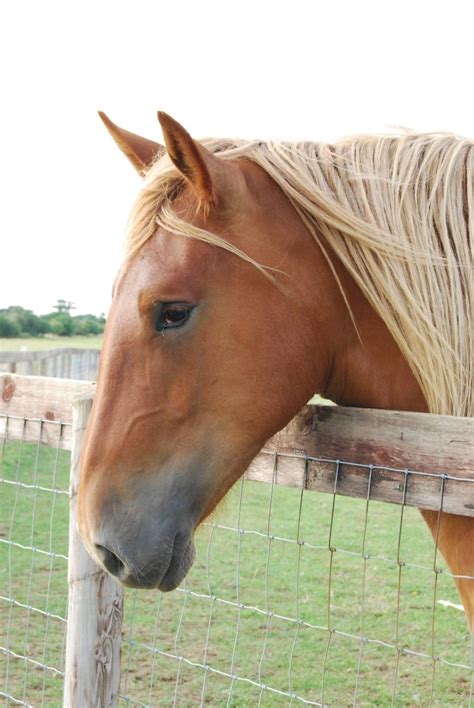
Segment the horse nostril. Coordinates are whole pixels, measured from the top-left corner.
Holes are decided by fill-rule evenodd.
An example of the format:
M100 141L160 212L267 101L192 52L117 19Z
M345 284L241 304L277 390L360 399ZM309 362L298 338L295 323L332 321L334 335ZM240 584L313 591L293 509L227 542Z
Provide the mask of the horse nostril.
M103 565L110 574L119 579L126 573L126 569L125 565L115 553L102 545L95 544L95 550L98 557Z

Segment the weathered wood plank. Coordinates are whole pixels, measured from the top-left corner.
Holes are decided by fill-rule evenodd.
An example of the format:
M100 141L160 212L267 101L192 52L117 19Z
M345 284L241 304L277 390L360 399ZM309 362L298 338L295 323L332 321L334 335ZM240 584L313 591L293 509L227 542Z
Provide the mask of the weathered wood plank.
M95 380L97 376L100 351L77 348L65 348L52 350L17 352L0 352L0 369L5 372L16 373L23 375L46 375L71 379Z
M46 445L63 449L71 449L72 439L71 430L73 401L80 396L86 395L93 397L96 384L89 382L40 377L26 377L9 374L0 374L0 436L28 442L40 442Z
M284 429L275 435L265 449L295 452L301 452L314 457L355 461L359 463L439 473L451 473L453 465L460 476L474 472L474 418L470 418L406 412L350 408L335 406L306 406Z
M416 413L323 406L307 406L290 424L272 438L250 466L246 474L249 479L271 482L274 474L274 456L268 453L280 453L274 479L276 483L328 492L363 498L370 494L371 499L406 504L428 509L440 509L452 513L474 516L474 419ZM95 385L88 382L1 375L2 399L0 403L0 435L3 414L58 421L71 422L71 401L79 395L93 395ZM39 434L39 423L25 423L9 418L8 435L37 442ZM70 449L70 429L64 430L62 439L58 442L58 428L42 423L42 441ZM370 472L354 463L376 467ZM337 467L337 481L335 459L345 461ZM316 458L305 463L301 456Z
M99 352L99 350L92 350L81 348L68 348L63 348L49 349L33 351L4 351L0 352L0 364L5 363L32 362L51 358L51 357L59 355L71 355L73 354L82 355L90 351L95 351Z
M356 497L399 503L430 509L442 509L447 512L474 516L474 419L415 413L323 406L307 406L288 426L274 436L252 463L246 473L246 478L269 482L275 477L275 483ZM371 470L357 465L371 465L376 468ZM305 465L304 456L317 459L308 460ZM344 464L336 464L336 460L343 460ZM279 456L275 465L275 452Z
M80 468L80 450L92 401L88 396L74 404L73 427L73 443L71 464L69 552L68 573L69 592L63 708L82 708L86 706L108 708L118 705L120 681L120 650L123 608L123 588L95 563L87 552L77 531L76 507Z

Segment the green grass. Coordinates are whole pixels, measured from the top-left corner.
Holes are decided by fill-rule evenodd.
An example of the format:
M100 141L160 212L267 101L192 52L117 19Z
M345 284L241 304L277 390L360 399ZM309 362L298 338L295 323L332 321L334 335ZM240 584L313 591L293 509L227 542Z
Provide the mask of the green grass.
M35 351L60 348L76 348L99 349L102 347L103 335L96 335L63 337L51 335L41 337L11 338L0 338L0 351L21 351L23 347L28 351Z
M133 706L151 700L152 705L171 706L176 692L178 706L198 705L202 694L209 705L257 706L289 705L289 699L244 681L228 679L227 673L285 692L290 689L306 699L339 706L352 705L358 675L357 705L389 706L395 689L395 705L428 705L432 696L432 705L469 705L470 671L407 652L438 656L452 663L469 665L469 638L463 613L435 604L434 622L432 613L435 583L432 540L416 510L404 509L399 560L423 567L400 566L382 558L397 559L401 507L370 502L368 515L364 501L336 497L334 505L332 496L307 491L302 500L299 490L247 482L237 485L215 517L197 533L197 560L182 590L163 595L156 591L126 591L122 657L122 692ZM0 483L0 540L11 536L17 544L67 554L67 496ZM0 595L64 617L66 602L66 562L60 559L0 543ZM0 600L0 645L53 667L62 668L64 623ZM67 489L68 455L32 445L6 444L1 477L43 487ZM2 670L1 689L37 705L44 691L46 706L61 705L61 678L32 665L10 657L8 686ZM438 576L436 598L459 603L453 581L444 572ZM365 527L367 560L361 555ZM186 662L210 666L207 671ZM401 653L386 645L398 645Z
M8 545L2 542L10 538L17 544L67 556L68 540L68 495L3 483L0 488L0 595L42 611L38 613L0 599L0 645L19 655L29 657L41 663L61 670L63 666L63 651L65 635L65 623L41 613L48 613L65 617L67 606L67 562L62 558ZM34 445L6 442L0 477L39 487L65 491L68 487L69 467L69 454ZM45 705L60 705L63 679L52 672L41 669L31 662L27 662L0 654L0 691L5 691L17 698L37 705L44 690Z

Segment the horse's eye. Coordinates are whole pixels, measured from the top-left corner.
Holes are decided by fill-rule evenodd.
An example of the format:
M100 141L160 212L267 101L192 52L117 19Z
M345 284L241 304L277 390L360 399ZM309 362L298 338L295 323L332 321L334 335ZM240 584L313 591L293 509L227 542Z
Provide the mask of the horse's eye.
M156 330L161 332L167 329L182 327L188 320L194 306L184 303L168 303L161 306L156 323Z

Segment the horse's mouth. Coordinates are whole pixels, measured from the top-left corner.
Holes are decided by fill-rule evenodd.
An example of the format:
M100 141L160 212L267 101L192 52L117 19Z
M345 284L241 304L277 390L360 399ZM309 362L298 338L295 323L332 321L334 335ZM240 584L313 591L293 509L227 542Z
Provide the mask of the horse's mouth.
M179 532L175 537L168 567L157 586L160 591L165 592L171 591L178 587L189 571L194 561L195 555L195 546L192 538L181 539Z
M136 589L158 589L164 592L172 591L180 584L192 566L195 556L195 549L192 535L177 532L167 553L159 552L150 559L144 568L140 568L130 560L126 564L114 554L109 554L114 557L114 561L100 559L106 570L125 586Z

